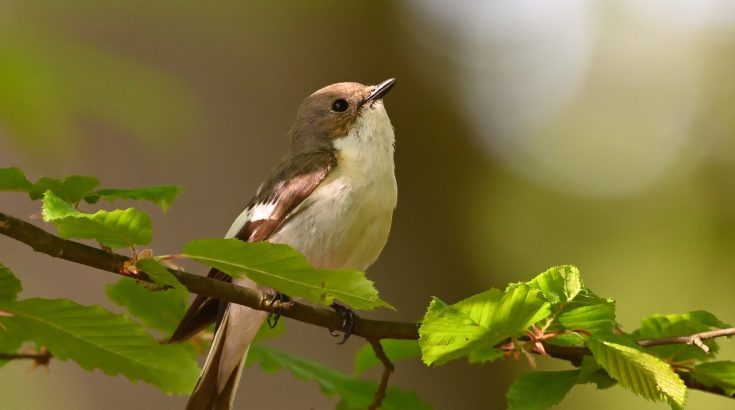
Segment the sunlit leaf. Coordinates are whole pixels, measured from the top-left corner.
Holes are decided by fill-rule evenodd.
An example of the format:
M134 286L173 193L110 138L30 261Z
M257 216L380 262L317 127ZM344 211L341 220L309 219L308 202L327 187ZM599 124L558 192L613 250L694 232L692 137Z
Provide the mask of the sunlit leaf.
M571 330L583 330L587 333L598 336L608 335L612 334L615 326L615 303L613 299L607 298L600 298L585 288L569 303L563 307L555 322L551 328L552 330L560 327Z
M432 300L420 328L420 344L422 351L422 360L427 364L443 364L450 360L467 355L474 349L491 347L505 339L519 334L531 325L549 315L549 306L541 292L524 284L517 284L508 287L505 292L493 288L452 305L448 305L436 298Z
M131 189L100 189L86 196L85 201L92 203L97 202L100 198L111 202L122 199L139 200L143 200L152 202L159 206L165 213L182 190L181 186L173 185L165 185Z
M653 339L682 336L686 336L719 328L729 328L729 325L721 321L711 313L704 311L695 311L682 314L654 315L642 319L641 327L631 334L635 339ZM700 348L694 345L682 344L676 344L650 347L646 350L657 356L674 361L682 361L694 359L701 360L712 359L719 349L718 343L714 339L702 340L710 349L711 353L709 355Z
M43 208L43 215L44 221L53 223L57 228L59 236L70 239L94 239L106 246L113 248L120 248L138 244L146 244L150 242L152 234L151 221L147 214L132 208L124 210L106 211L100 210L93 214L82 213L50 191L44 195Z
M580 291L584 288L578 268L571 265L564 265L553 267L542 273L532 280L526 283L531 287L539 290L543 293L547 300L553 304L566 303L574 299Z
M38 345L47 347L57 360L73 360L86 370L99 369L109 375L121 374L133 381L141 380L157 386L166 393L179 394L188 394L194 386L199 374L195 351L190 346L161 344L145 332L144 328L122 316L113 314L97 306L83 306L69 300L57 299L29 299L21 301L5 303L0 307L14 316L2 320L13 325L15 330L20 330Z
M692 377L706 386L713 387L720 387L727 395L735 397L735 362L731 361L719 361L715 362L702 363L696 366L691 373Z
M518 377L509 389L506 396L508 401L508 408L511 410L544 410L560 403L575 384L579 374L579 370L572 370L568 371L540 371L525 373Z
M75 204L81 201L84 197L92 192L99 184L98 178L87 176L73 175L62 179L58 179L46 177L42 177L34 184L29 193L31 199L42 199L47 191L51 191L57 197L71 204Z
M301 297L314 303L329 305L336 299L349 306L358 309L371 309L377 307L392 307L387 303L380 299L372 281L368 280L363 273L355 270L336 270L316 269L310 266L305 257L287 245L262 242L258 243L249 243L235 239L209 239L189 242L184 248L184 255L235 277L248 277L260 285L275 289L292 297Z
M364 409L368 408L378 387L377 383L358 379L329 368L318 362L300 358L260 345L252 345L248 352L248 363L258 363L265 371L272 372L283 369L287 370L300 380L317 382L323 393L328 396L338 396L342 401L339 408L346 409ZM402 390L395 387L389 387L381 409L388 410L429 409L429 406L420 400L415 393Z
M18 167L11 167L7 168L0 168L0 191L14 191L27 192L31 189L32 185L26 178L23 172Z
M493 346L481 346L474 349L469 353L468 358L468 362L472 364L484 364L489 363L502 358L506 355L504 351Z
M166 335L171 335L184 315L189 295L187 291L182 289L171 289L152 291L134 280L129 278L121 278L118 282L108 285L106 291L109 298L117 304L126 308L130 315L136 318L147 327L162 331Z
M384 339L380 341L388 358L394 363L399 360L414 358L419 358L421 355L421 351L417 340L406 340ZM355 354L354 373L358 375L371 368L376 367L381 367L382 363L376 356L371 344L367 343Z
M669 365L655 356L643 352L633 347L628 346L592 337L588 342L588 346L598 364L623 386L637 394L649 400L667 402L675 409L683 408L687 394L687 388L679 376L673 371Z

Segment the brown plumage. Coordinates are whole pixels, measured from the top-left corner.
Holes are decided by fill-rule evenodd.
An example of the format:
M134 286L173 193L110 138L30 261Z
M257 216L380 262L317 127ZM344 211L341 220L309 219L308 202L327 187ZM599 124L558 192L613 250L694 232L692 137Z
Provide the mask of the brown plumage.
M393 131L382 104L374 106L391 87L395 80L389 80L377 86L367 86L356 83L337 83L319 90L307 98L299 108L296 119L290 131L291 144L288 156L266 181L233 224L227 236L250 242L270 240L291 245L310 256L304 249L299 249L300 238L290 236L295 232L300 236L312 231L301 229L300 223L289 223L293 220L314 220L314 209L321 209L310 196L334 173L340 153L335 147L335 141L346 138L368 106L372 116L370 121L384 121L380 128L381 132L390 134L380 136L389 149L379 156L388 155L381 161L390 163L388 186L395 192L395 180L392 169L392 151ZM265 318L265 312L253 310L243 306L230 304L199 295L194 300L171 338L171 342L180 342L192 336L212 323L216 323L215 337L201 376L186 408L193 410L222 410L230 408L238 384L244 357L252 340ZM256 284L246 279L234 279L213 268L208 276L217 279L257 288ZM394 193L378 201L387 201L387 209L379 208L381 217L387 216L388 227L395 202ZM384 243L388 231L379 231L382 242L370 248L366 260L374 260ZM311 225L309 229L317 229L315 239L326 234L337 225L331 223L327 226ZM361 270L367 266L353 266Z

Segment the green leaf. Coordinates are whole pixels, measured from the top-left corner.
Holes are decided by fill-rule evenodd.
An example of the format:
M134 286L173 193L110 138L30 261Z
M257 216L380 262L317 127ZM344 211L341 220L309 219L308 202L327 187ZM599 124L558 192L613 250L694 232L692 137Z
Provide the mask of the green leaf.
M16 353L20 348L25 339L23 335L7 324L8 317L0 316L0 352L5 353ZM0 359L0 368L9 361L7 360ZM0 312L3 312L1 307Z
M637 340L685 336L720 328L729 328L729 325L721 321L711 313L704 311L694 311L682 314L653 315L643 319L640 328L633 332L632 336ZM679 344L649 347L645 349L655 355L672 361L701 360L708 360L713 358L720 348L714 338L702 341L712 350L709 355L700 348L694 345Z
M135 263L136 267L146 273L154 283L158 285L168 286L185 291L184 285L180 283L176 277L167 268L154 258L142 258Z
M261 345L252 345L248 354L248 363L257 362L265 371L272 372L282 369L288 370L296 377L305 381L313 381L318 383L323 393L328 396L339 396L342 401L339 408L352 409L364 409L368 408L378 387L376 383L355 378L327 367L321 363L296 357ZM420 400L415 393L406 391L393 387L389 387L381 409L388 410L429 409L428 405Z
M597 389L605 389L614 386L617 382L609 376L605 370L597 364L593 357L589 356L586 356L582 359L582 363L579 367L580 373L576 384L584 384L591 383L596 385Z
M417 340L413 340L382 339L380 342L388 358L394 363L399 360L406 359L421 357L421 351ZM362 347L355 355L354 374L359 375L370 368L382 366L382 364L375 354L374 350L370 344L366 343Z
M14 316L2 319L17 331L21 331L38 345L47 347L57 360L72 359L86 370L99 369L109 375L121 374L133 381L141 380L159 387L162 391L172 394L189 394L196 382L199 372L194 349L186 345L163 345L154 339L139 325L130 321L122 315L115 315L97 306L82 306L69 300L57 299L29 299L5 304L1 308Z
M60 180L47 177L42 177L34 184L29 193L30 197L35 200L43 198L45 193L49 191L53 192L56 196L63 200L72 204L76 204L93 191L99 184L99 179L88 176L72 175Z
M506 355L504 351L493 346L481 346L471 351L468 356L468 362L472 364L484 364L489 363L502 358Z
M130 189L101 189L88 195L83 199L90 203L94 203L101 199L111 202L122 199L141 200L152 202L159 206L164 212L168 210L172 203L182 191L182 187L175 185L162 185L149 187Z
M571 265L563 265L561 266L553 267L542 273L532 280L526 283L531 287L540 290L548 301L553 304L566 303L574 299L580 291L584 288L578 268Z
M615 300L608 298L600 298L585 288L569 303L563 307L555 322L549 330L555 330L560 327L565 329L574 330L583 330L595 336L603 336L612 334L615 326Z
M721 387L727 395L735 397L735 362L731 361L718 361L716 362L701 363L695 367L691 374L694 379L709 387Z
M336 270L316 269L310 266L304 256L287 245L262 242L250 243L234 239L209 239L189 242L184 248L184 255L208 266L216 268L234 277L247 277L260 285L275 289L292 297L301 297L315 303L329 306L335 298L355 309L371 309L382 306L392 308L389 304L380 299L372 281L366 279L364 273L354 270Z
M23 172L17 167L11 167L7 168L0 168L0 191L14 191L27 192L32 188L32 184L26 178Z
M166 335L171 335L184 315L189 294L184 289L169 289L158 291L152 291L133 279L127 278L121 278L118 282L108 285L106 291L109 298L118 305L125 307L130 315L140 320L145 326L162 331Z
M25 339L20 333L15 331L8 325L7 321L12 314L2 309L2 304L12 302L16 300L18 294L22 289L20 281L15 277L11 270L0 263L0 352L7 353L14 353L20 348ZM8 361L6 360L0 360L0 368Z
M106 246L113 248L121 248L139 244L143 245L150 242L152 235L151 221L147 214L131 208L125 210L105 211L101 210L93 214L82 213L48 190L44 196L43 207L43 215L44 221L53 223L57 228L59 236L69 239L94 239Z
M642 352L636 348L592 337L588 340L588 346L598 364L606 370L608 374L622 385L635 393L651 401L661 401L668 402L673 409L683 409L687 394L687 388L679 376L673 371L669 365L655 356Z
M22 289L21 283L14 275L11 270L0 263L0 302L10 301L14 301Z
M519 376L509 389L507 393L508 406L510 410L541 410L549 408L560 403L575 384L579 374L579 370L572 370L568 371L539 371L526 373Z
M431 303L419 329L422 358L427 365L445 363L450 360L467 355L475 349L491 347L507 338L516 336L534 323L550 315L549 306L541 292L524 284L511 285L505 292L494 289L475 295L450 306L435 298Z

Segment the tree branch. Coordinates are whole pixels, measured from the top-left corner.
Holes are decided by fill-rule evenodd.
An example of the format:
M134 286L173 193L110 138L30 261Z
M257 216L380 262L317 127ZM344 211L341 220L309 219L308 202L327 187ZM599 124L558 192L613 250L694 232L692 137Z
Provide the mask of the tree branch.
M0 234L10 237L29 246L37 252L142 281L152 282L145 273L131 274L124 268L124 264L129 258L119 254L109 252L77 242L63 239L20 219L0 212ZM257 310L268 311L278 309L282 316L302 322L332 330L341 329L342 317L334 311L297 302L283 306L279 304L269 305L270 295L257 290L243 287L178 270L169 270L190 292L208 296L229 302L244 305ZM384 366L384 371L374 403L380 404L384 396L390 374L393 370L393 365L388 358L379 342L382 339L402 339L415 340L419 338L417 323L397 322L358 318L353 334L367 340L372 346ZM644 340L638 341L639 345L646 347L669 344L696 344L704 339L735 335L735 328L727 328L678 337ZM579 365L583 357L592 353L586 347L558 346L544 342L544 347L549 356L567 361L575 365ZM729 397L722 389L703 385L695 380L685 371L677 371L679 375L689 388ZM16 354L0 354L0 360L25 359L39 359L40 355ZM52 357L47 353L46 359Z
M636 341L640 346L645 347L675 344L682 344L695 345L700 348L706 353L710 353L710 348L701 341L708 339L735 335L735 327L730 328L718 329L685 336L674 337L655 339L648 339Z
M0 234L13 238L29 246L37 252L142 281L152 282L145 273L131 274L124 268L124 264L129 258L119 254L109 252L77 242L63 239L22 220L0 212ZM332 310L313 306L298 302L286 305L276 304L269 306L270 294L178 270L169 270L190 292L208 296L221 300L247 306L257 310L270 311L278 309L281 315L299 321L333 330L341 330L342 317ZM418 324L395 322L357 318L353 335L368 339L418 339Z
M368 341L371 345L377 358L382 362L384 368L378 390L375 392L373 401L368 409L371 410L379 409L386 394L389 378L391 374L395 369L393 364L387 356L379 340L377 339L368 339Z

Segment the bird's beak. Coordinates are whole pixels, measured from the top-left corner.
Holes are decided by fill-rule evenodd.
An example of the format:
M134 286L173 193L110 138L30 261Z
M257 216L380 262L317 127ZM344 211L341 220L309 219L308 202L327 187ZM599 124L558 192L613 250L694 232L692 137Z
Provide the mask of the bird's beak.
M390 79L386 80L379 84L375 86L371 93L369 95L363 102L363 104L380 99L386 95L397 81L394 77Z

